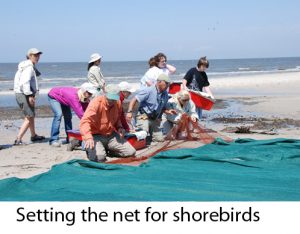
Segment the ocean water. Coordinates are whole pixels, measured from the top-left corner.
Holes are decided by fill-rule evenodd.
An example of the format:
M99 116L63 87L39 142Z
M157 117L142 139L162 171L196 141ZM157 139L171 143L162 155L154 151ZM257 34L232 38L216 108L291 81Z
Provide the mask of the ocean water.
M292 58L269 58L247 59L222 59L210 60L210 66L207 72L209 79L227 78L241 76L250 76L256 74L262 74L300 71L300 57L294 57ZM49 89L56 86L79 86L86 81L87 71L87 63L76 62L60 63L62 62L52 63L43 63L42 61L36 66L42 74L39 79L39 82L41 91ZM101 69L107 83L118 83L122 81L137 84L148 68L147 61L107 62L103 61L101 64ZM7 106L16 106L15 100L12 96L13 82L14 76L17 69L17 63L0 63L0 107ZM172 80L181 80L189 69L196 66L198 60L174 60L168 62L177 68L176 74L171 76ZM39 104L46 104L46 98L42 96Z

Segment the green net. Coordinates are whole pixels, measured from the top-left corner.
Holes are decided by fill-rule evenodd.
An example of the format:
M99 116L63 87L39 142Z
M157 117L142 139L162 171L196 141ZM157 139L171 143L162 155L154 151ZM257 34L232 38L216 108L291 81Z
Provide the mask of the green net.
M300 201L300 140L290 139L257 140L247 139L239 139L233 142L227 142L218 138L214 142L195 149L180 149L164 151L159 153L148 161L137 166L98 163L82 160L75 160L55 166L49 172L26 179L11 178L0 181L0 200L5 201Z

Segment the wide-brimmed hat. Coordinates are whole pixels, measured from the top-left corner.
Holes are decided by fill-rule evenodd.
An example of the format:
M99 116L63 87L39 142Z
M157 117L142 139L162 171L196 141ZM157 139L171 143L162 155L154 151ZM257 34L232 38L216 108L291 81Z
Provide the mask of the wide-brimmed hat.
M114 85L110 84L106 86L105 87L105 97L106 95L107 99L112 100L116 100L116 101L120 99L120 89L118 85Z
M27 56L30 56L32 54L40 54L44 53L36 48L30 48L27 53Z
M122 81L124 82L119 83L118 85L120 89L120 91L126 91L132 93L136 92L136 89L131 86L128 82Z
M87 91L88 92L92 94L94 94L98 91L97 90L91 83L86 82L84 83L80 86L80 88L83 93Z
M97 61L103 57L99 54L97 53L95 53L90 56L90 60L89 63L91 63Z

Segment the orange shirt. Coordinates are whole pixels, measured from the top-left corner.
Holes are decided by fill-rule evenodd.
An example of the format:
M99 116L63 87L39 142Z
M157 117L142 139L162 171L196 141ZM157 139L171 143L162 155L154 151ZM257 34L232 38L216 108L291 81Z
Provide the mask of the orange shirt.
M83 140L93 139L93 134L97 134L105 136L109 136L121 126L120 119L121 112L122 110L120 101L116 101L112 107L109 107L107 99L105 96L98 96L91 101L88 106L80 122L80 132L82 136Z

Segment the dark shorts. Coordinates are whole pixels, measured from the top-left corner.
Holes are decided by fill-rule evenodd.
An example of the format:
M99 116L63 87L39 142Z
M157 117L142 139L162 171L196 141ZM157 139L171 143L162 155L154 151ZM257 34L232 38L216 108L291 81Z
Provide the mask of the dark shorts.
M16 93L16 100L25 117L35 117L35 107L32 107L29 103L29 96L27 96L21 93Z

